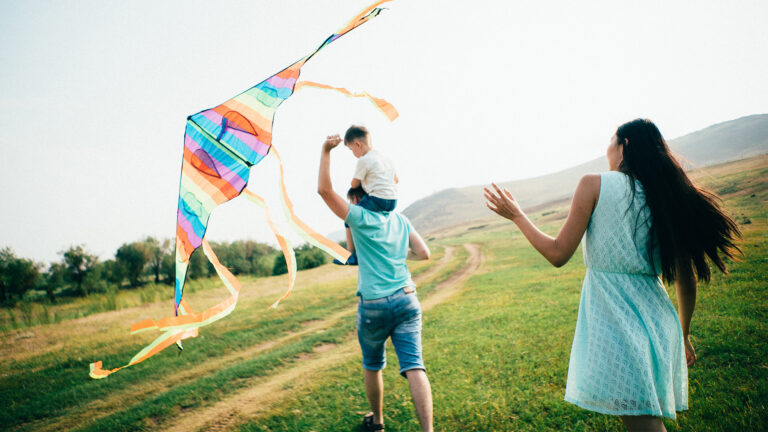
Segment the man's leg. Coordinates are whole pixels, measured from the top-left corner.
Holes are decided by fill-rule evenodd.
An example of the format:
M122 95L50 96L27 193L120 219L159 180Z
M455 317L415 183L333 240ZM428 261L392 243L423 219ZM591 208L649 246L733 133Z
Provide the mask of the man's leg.
M421 335L422 327L421 307L413 288L408 287L402 291L403 295L398 296L395 305L397 324L393 330L391 337L400 365L400 373L408 379L411 393L415 408L423 431L431 432L433 428L433 408L431 387L426 374L423 360Z
M365 388L371 409L374 414L374 424L383 424L383 388L383 375L381 370L375 371L364 369L364 374Z
M666 432L666 429L660 417L656 417L647 415L642 415L640 416L621 416L621 418L629 432Z
M423 432L433 432L433 408L431 388L428 378L424 370L418 369L414 369L405 372L407 378L409 382L410 391L421 426Z
M382 408L383 404L383 376L381 370L386 366L385 343L389 335L388 315L387 311L388 305L386 301L366 301L361 298L359 302L357 321L358 340L362 351L365 388L369 403L374 414L373 424L383 424Z

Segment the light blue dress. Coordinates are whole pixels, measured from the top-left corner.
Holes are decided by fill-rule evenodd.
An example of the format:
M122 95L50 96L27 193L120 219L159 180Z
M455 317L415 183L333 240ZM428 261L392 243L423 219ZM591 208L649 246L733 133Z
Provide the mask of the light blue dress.
M675 309L658 275L661 269L657 252L650 259L647 246L650 224L650 212L645 204L644 191L639 181L635 181L634 201L631 196L629 177L619 172L601 173L600 195L586 231L583 253L586 267L575 334L571 352L565 396L565 400L586 409L611 415L649 415L676 418L676 411L688 409L688 381L681 326Z

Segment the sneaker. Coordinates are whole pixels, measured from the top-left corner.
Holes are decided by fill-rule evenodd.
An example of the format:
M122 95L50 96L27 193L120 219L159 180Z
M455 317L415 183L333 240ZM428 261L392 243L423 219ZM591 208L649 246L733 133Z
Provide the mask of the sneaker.
M384 431L384 424L374 424L374 416L373 412L369 412L364 416L362 424L362 432L369 432Z

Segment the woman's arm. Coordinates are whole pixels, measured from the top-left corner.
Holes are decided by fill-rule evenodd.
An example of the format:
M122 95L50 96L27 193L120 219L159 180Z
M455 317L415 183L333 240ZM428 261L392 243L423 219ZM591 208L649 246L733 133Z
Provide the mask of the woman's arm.
M583 176L577 187L572 200L571 208L565 223L555 239L538 229L527 217L509 191L504 188L503 192L497 185L493 184L496 193L485 187L486 204L491 210L515 223L532 246L554 266L559 267L568 262L578 246L589 223L590 218L598 199L600 190L600 177L597 173Z
M680 265L676 265L676 278L675 283L678 305L678 313L682 329L687 364L690 366L694 364L696 360L696 356L695 351L689 339L690 323L694 312L697 292L697 281L690 266L684 269Z

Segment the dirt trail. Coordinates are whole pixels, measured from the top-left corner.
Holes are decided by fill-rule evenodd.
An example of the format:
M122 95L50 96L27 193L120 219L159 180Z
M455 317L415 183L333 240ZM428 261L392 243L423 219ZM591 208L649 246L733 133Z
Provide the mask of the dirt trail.
M223 431L261 414L275 404L290 397L292 392L311 383L316 373L325 370L359 354L359 349L355 340L351 339L342 344L310 355L297 366L286 369L257 382L253 385L211 406L194 410L174 419L172 424L162 424L162 431ZM469 254L466 265L448 279L438 284L430 295L422 301L422 310L427 311L452 296L462 291L464 281L478 269L483 261L480 246L473 244L464 244ZM450 251L446 250L446 256Z
M209 360L204 363L177 373L166 376L161 380L153 381L112 393L104 399L98 399L69 412L63 417L48 418L19 426L32 430L43 432L56 431L69 429L97 419L120 410L124 407L126 400L137 401L153 395L162 393L171 389L180 383L208 374L232 364L254 357L267 350L289 343L302 337L331 327L341 320L354 314L356 310L356 305L332 314L321 320L307 322L302 329L254 346L247 349ZM413 279L417 282L422 283L428 280L449 264L454 255L455 247L446 247L443 258ZM266 295L275 294L268 290ZM277 375L273 378L277 379L282 375Z
M168 315L170 311L168 301L159 301L153 303L135 306L115 311L97 313L84 317L49 325L40 325L34 327L0 333L0 365L23 361L32 357L63 350L74 350L100 342L119 344L124 341L131 323L142 321L148 317L160 318ZM284 292L287 282L287 275L262 278L255 282L247 282L241 291L239 300L240 304L266 296L278 296ZM301 271L302 281L311 281L311 285L347 279L352 281L357 275L352 267L323 266L314 269ZM214 305L229 295L222 285L222 287L189 294L190 304L200 310L204 309L205 305ZM298 283L294 291L299 291L304 288L304 283ZM147 344L153 339L148 337ZM71 330L77 328L76 334Z

